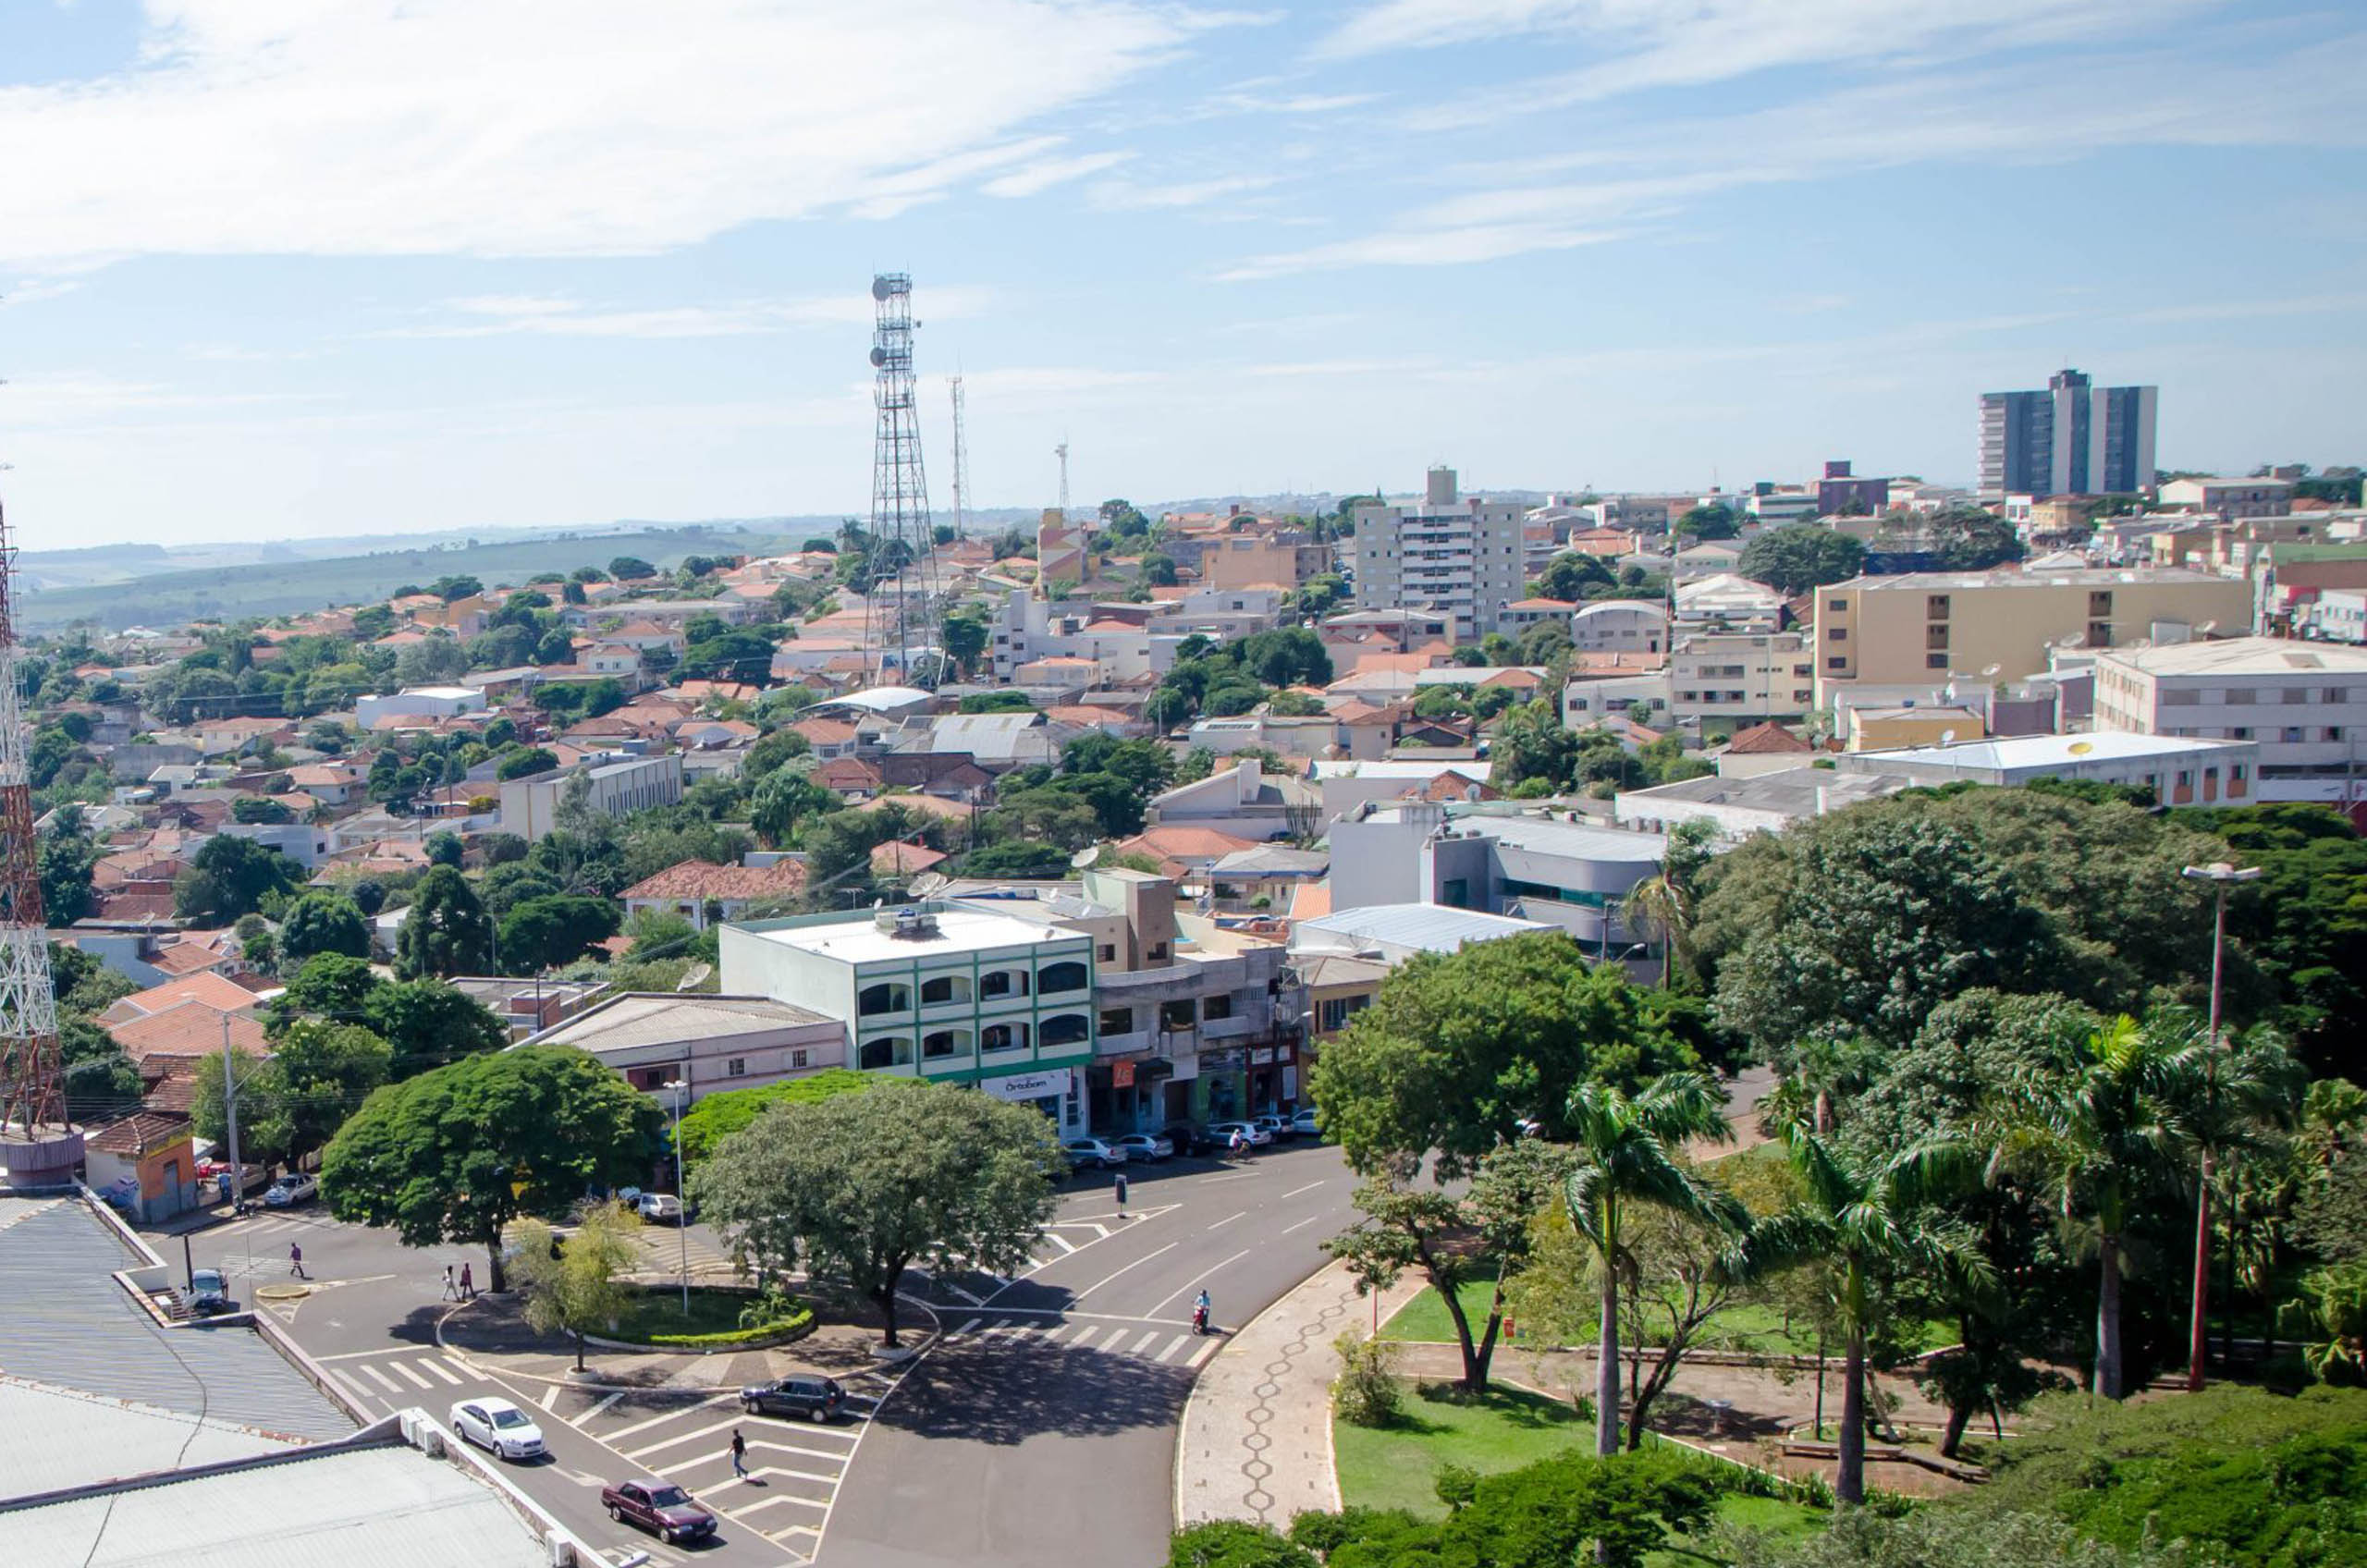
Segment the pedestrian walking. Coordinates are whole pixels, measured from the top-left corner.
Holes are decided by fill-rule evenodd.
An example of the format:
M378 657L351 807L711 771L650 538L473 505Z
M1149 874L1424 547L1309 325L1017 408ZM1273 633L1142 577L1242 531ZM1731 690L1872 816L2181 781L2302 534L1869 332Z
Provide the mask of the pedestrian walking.
M303 1267L300 1244L292 1243L289 1249L290 1275L297 1278L307 1278Z
M448 1301L456 1301L460 1299L459 1291L454 1266L448 1263L444 1269L443 1281L443 1299Z
M1114 1193L1117 1214L1122 1220L1126 1218L1126 1207L1128 1196L1128 1178L1122 1172L1114 1178Z
M460 1300L472 1300L475 1294L472 1280L472 1264L462 1263L460 1269L459 1284Z
M744 1464L745 1441L742 1433L736 1427L731 1433L730 1449L734 1476L744 1480L748 1474Z

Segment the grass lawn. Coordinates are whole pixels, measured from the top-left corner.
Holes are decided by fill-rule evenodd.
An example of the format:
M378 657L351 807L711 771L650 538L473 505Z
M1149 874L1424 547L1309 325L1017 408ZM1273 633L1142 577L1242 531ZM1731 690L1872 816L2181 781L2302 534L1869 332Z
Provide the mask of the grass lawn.
M1380 1337L1386 1340L1417 1341L1454 1342L1456 1336L1453 1322L1441 1294L1434 1288L1426 1288L1383 1323ZM1458 1292L1475 1335L1484 1331L1485 1318L1495 1287L1493 1279L1467 1281Z
M1712 1346L1765 1354L1814 1354L1818 1347L1812 1327L1797 1326L1787 1334L1781 1313L1760 1305L1746 1303L1726 1308L1710 1326ZM1434 1289L1426 1289L1383 1323L1380 1335L1383 1340L1453 1343L1455 1339L1453 1324L1442 1296ZM1482 1331L1494 1284L1491 1279L1466 1282L1459 1292L1475 1334ZM1925 1325L1917 1348L1936 1349L1956 1342L1954 1326L1934 1320ZM1582 1345L1596 1342L1595 1326L1589 1321L1572 1342ZM1828 1354L1840 1354L1840 1346L1827 1345ZM1535 1348L1525 1337L1519 1343L1526 1348Z
M690 1314L686 1319L681 1309L681 1296L678 1289L646 1289L635 1292L615 1329L600 1336L645 1344L654 1334L712 1334L739 1330L742 1311L754 1297L753 1292L694 1287L689 1293Z

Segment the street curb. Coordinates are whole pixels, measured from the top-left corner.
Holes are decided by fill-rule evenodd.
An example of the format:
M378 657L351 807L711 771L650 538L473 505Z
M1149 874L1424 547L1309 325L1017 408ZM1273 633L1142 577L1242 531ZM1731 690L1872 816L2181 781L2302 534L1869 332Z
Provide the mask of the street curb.
M1177 1531L1188 1527L1183 1514L1184 1498L1183 1477L1196 1416L1200 1408L1205 1374L1219 1362L1234 1354L1245 1341L1250 1329L1274 1314L1301 1291L1329 1272L1346 1273L1346 1262L1336 1259L1326 1263L1289 1288L1228 1336L1226 1342L1195 1375L1193 1385L1178 1421L1174 1460L1171 1476L1171 1517ZM1334 1455L1327 1452L1323 1467L1329 1478L1333 1513L1342 1507Z

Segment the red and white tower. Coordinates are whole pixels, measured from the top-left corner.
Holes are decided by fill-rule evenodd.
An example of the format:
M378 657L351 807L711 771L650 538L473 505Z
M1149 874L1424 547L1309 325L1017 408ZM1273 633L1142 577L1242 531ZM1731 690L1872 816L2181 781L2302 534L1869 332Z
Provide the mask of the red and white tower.
M9 1186L43 1186L67 1182L82 1158L81 1138L67 1121L64 1092L29 776L30 730L22 710L23 698L12 604L17 551L0 510L0 1177Z

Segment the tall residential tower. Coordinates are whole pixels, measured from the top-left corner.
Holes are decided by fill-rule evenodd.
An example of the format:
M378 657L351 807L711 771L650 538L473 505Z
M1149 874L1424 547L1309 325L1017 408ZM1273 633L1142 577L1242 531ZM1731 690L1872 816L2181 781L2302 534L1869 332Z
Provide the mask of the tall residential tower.
M1525 596L1524 506L1460 496L1455 471L1438 466L1429 471L1424 501L1402 507L1369 502L1355 508L1355 588L1359 604L1370 609L1426 609L1453 617L1456 642L1467 643L1501 628L1505 606Z
M2157 387L2149 385L2095 388L2084 373L2067 368L2052 377L2045 390L1987 393L1981 399L1980 490L1985 495L2028 494L2037 499L2054 495L2133 494L2153 484Z

